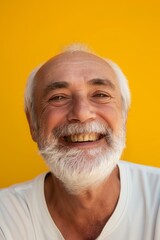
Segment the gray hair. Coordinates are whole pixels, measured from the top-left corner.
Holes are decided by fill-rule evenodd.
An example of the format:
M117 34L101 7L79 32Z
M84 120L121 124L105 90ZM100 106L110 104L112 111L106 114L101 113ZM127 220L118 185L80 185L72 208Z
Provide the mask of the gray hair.
M114 62L109 59L104 58L100 57L105 60L108 65L112 68L115 73L116 74L120 89L123 107L123 115L125 120L126 120L128 112L130 105L131 99L130 92L128 84L128 81L126 77L118 65ZM24 102L25 108L25 112L30 115L31 122L35 128L36 130L37 126L37 122L34 105L34 87L36 82L35 80L35 76L38 71L43 65L44 64L41 64L32 71L28 78L26 86L24 100L26 101ZM90 50L86 45L81 44L77 43L79 44L73 44L65 48L64 51L60 52L63 53L70 52L70 53L78 51L89 52L87 53L96 54Z

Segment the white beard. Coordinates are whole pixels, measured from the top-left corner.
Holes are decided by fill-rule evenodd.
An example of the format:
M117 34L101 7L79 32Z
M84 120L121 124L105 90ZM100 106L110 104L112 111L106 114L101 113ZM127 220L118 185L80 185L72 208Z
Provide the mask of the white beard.
M87 149L70 148L58 144L58 138L54 137L53 134L47 140L44 140L41 133L41 140L39 144L40 148L40 152L50 169L53 174L61 181L68 192L72 194L78 194L83 192L89 188L93 186L97 186L110 176L110 174L118 163L120 157L125 145L125 130L121 129L117 135L118 136L113 136L110 129L105 127L105 132L108 131L108 140L106 139L106 145L97 148ZM81 128L79 128L79 124L73 124L70 129L70 124L66 128L71 130L64 130L72 134L86 132L97 132L104 133L104 126L94 121L91 125L86 124ZM64 134L62 125L61 131L60 135ZM107 146L107 141L109 142Z

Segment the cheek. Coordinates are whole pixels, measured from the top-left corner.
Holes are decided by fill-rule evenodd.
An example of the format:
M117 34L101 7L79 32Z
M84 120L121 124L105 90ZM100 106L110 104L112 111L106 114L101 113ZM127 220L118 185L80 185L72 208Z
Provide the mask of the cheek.
M39 128L45 132L45 135L49 135L47 134L50 133L54 128L63 123L64 123L64 122L66 118L66 114L64 110L49 108L45 110L41 115L39 119L40 119L39 122Z
M108 107L104 107L101 109L101 113L98 115L102 115L101 116L109 126L109 128L110 126L112 130L115 131L120 128L121 125L122 127L122 115L120 109L114 108L110 106L106 106Z

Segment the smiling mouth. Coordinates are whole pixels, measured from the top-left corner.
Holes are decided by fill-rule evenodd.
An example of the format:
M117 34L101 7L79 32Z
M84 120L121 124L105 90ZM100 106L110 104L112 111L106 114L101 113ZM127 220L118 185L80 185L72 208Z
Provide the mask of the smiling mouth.
M104 135L97 133L86 133L88 134L80 133L82 134L77 134L66 136L63 137L63 139L67 142L77 143L88 142L94 142L101 139L103 136L104 138Z

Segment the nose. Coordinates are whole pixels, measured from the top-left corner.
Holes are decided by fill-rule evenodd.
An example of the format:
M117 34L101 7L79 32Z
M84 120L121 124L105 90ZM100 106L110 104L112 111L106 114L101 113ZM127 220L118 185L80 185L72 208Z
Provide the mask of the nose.
M77 98L73 100L72 106L68 114L68 121L71 122L84 122L88 121L93 120L96 118L96 114L94 110L94 108L91 104L88 99L82 98Z

